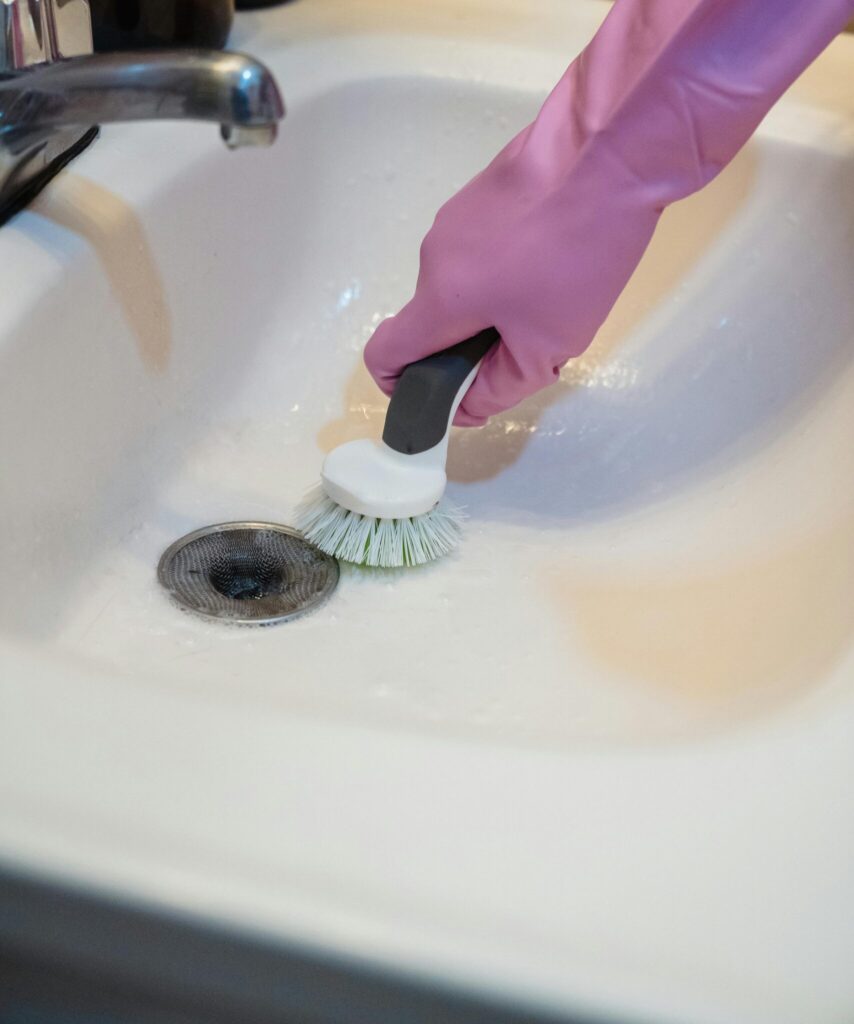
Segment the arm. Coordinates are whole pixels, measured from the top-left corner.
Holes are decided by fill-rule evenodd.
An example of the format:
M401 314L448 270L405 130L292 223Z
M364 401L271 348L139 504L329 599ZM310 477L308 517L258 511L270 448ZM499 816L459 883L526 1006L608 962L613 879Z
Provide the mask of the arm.
M477 425L555 380L564 361L586 350L643 255L664 207L704 186L734 157L778 98L854 15L854 0L617 0L601 27L549 96L535 121L514 138L490 165L442 207L422 246L420 271L414 297L399 314L382 323L364 352L366 364L382 389L390 395L403 366L493 325L503 340L487 357L457 416L458 424Z

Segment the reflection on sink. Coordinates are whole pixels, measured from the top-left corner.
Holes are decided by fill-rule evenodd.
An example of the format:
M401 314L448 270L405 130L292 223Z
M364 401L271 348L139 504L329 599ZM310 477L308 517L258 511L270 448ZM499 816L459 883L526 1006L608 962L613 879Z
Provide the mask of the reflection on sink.
M416 574L348 573L339 599L314 619L262 637L216 629L181 616L156 592L152 568L170 540L212 520L242 518L290 519L295 501L316 476L322 452L346 439L379 432L385 404L361 366L359 351L375 324L404 300L414 279L418 243L437 205L536 111L538 96L491 87L411 78L354 82L295 108L283 143L264 160L200 162L138 214L82 173L69 174L16 223L22 237L52 250L67 269L64 280L4 347L0 369L0 437L12 439L18 422L28 421L27 445L5 453L4 507L27 510L3 556L17 587L3 594L3 629L71 656L177 685L240 686L240 696L315 715L536 744L671 739L771 709L821 681L852 641L850 565L834 554L854 548L854 522L829 505L825 531L802 537L795 502L780 537L762 540L762 503L774 506L797 485L803 456L788 452L811 419L821 418L839 379L849 381L854 307L847 259L854 222L850 156L769 136L756 139L710 189L668 211L650 252L592 350L567 366L558 385L477 431L459 433L449 462L453 496L470 507L469 537L456 560ZM403 640L386 644L376 664L364 640L378 620ZM797 632L814 604L835 609L820 625ZM304 667L284 677L264 671L271 657ZM453 628L461 639L437 652L432 638ZM442 162L424 161L430 146L442 146ZM340 659L363 667L341 678Z

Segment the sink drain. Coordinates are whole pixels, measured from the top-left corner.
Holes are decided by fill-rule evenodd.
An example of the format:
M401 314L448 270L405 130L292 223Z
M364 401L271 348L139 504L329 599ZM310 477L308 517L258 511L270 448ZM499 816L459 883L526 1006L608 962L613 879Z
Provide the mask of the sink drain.
M283 526L262 523L243 522L214 525L194 532L173 543L162 556L158 569L158 580L182 607L208 617L240 623L267 624L286 620L313 610L329 597L339 582L339 570L336 560L317 549L295 531Z

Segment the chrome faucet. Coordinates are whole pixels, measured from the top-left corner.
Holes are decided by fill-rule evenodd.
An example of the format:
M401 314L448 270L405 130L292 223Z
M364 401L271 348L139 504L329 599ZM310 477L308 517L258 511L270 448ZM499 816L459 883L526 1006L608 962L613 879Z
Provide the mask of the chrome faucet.
M272 144L284 108L275 80L264 66L248 56L232 52L175 50L93 55L89 0L0 0L0 223L5 211L16 210L95 136L100 123L166 119L202 120L216 122L228 147Z

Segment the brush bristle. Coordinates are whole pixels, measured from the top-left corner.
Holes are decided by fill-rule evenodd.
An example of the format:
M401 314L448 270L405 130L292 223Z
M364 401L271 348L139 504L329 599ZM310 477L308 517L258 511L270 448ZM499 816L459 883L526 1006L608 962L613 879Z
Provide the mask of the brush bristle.
M306 538L323 551L343 561L367 566L387 568L423 565L450 552L459 542L463 518L462 511L443 499L429 512L420 516L402 519L383 519L360 515L344 508L330 499L319 486L309 494L298 509L297 525Z

